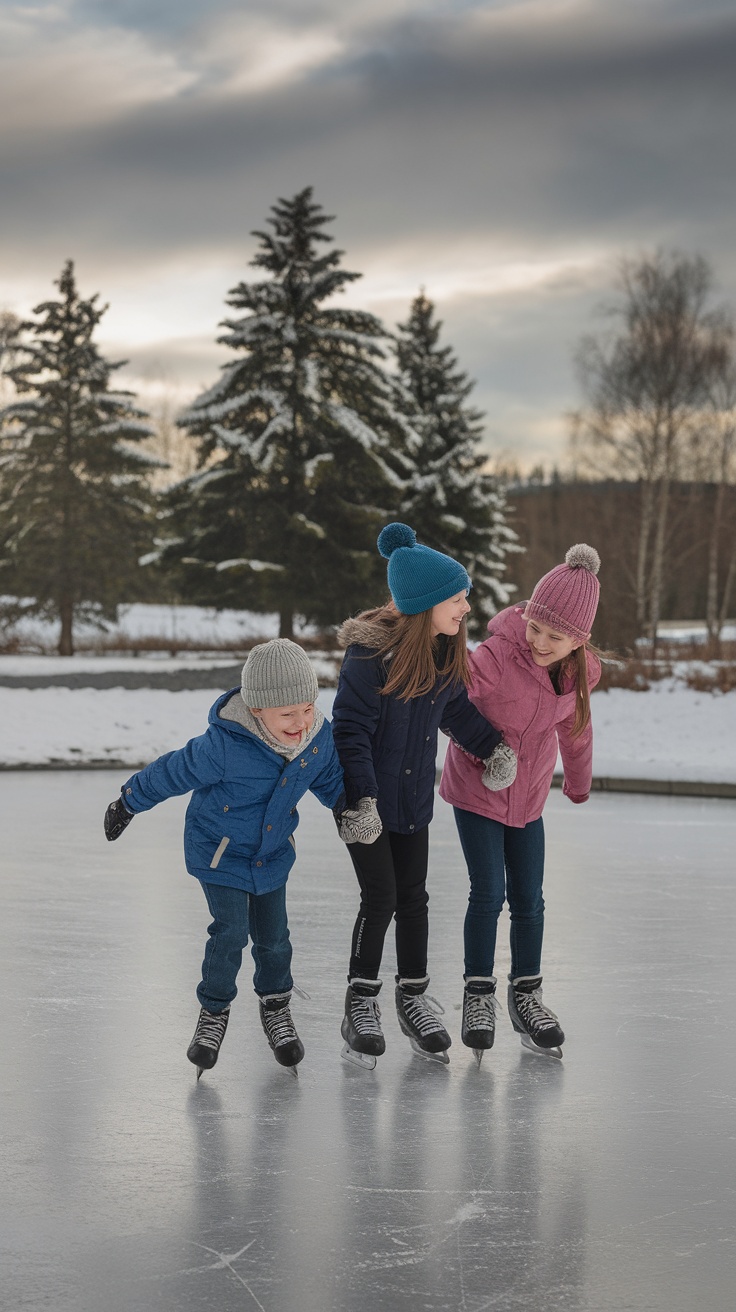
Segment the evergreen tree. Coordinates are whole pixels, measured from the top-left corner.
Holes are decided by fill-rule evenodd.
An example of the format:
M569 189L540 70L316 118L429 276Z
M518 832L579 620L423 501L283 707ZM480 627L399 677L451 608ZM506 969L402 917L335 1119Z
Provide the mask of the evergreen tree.
M74 654L73 628L75 619L115 619L117 603L131 592L139 554L151 544L151 501L147 480L154 461L135 447L152 432L130 392L109 390L110 374L122 364L105 361L91 338L106 308L97 305L97 296L82 300L76 286L72 261L67 262L58 281L61 299L44 302L33 312L40 318L22 324L23 339L16 363L8 371L18 398L1 412L3 439L0 467L0 576L3 591L15 599L2 607L8 620L29 613L60 620L59 654Z
M451 347L438 345L442 323L434 318L434 305L422 292L412 303L408 323L398 325L396 402L421 438L418 448L411 449L415 467L402 508L402 517L413 526L420 540L462 561L473 580L473 611L469 619L470 632L483 635L488 617L509 602L513 587L503 582L508 552L520 550L515 532L508 525L505 493L499 483L482 469L486 458L479 449L483 415L466 403L474 385L460 369Z
M160 553L164 564L179 561L186 596L214 606L247 606L279 611L281 636L291 636L296 615L332 624L386 587L375 545L377 530L398 506L409 465L404 451L414 435L393 406L391 383L384 371L386 331L374 315L334 305L332 298L361 275L340 268L341 255L324 229L331 221L306 188L291 199L277 201L267 221L273 231L255 231L260 246L251 264L267 272L268 279L241 283L230 292L227 303L242 315L225 320L222 341L238 355L224 367L220 381L198 398L180 421L199 441L200 472L171 490L170 501L173 542Z

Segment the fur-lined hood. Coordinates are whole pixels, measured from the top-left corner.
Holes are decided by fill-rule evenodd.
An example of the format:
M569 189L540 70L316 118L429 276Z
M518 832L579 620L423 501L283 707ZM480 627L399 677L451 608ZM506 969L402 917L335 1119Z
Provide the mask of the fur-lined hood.
M366 615L370 616L370 612L365 612L361 615L345 620L337 632L337 643L345 649L354 644L377 650L385 646L389 632L387 624L380 620L372 617L366 618Z

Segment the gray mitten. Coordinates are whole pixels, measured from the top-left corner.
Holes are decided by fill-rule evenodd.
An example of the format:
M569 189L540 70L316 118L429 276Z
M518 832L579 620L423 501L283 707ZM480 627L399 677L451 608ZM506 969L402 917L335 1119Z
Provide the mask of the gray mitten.
M376 799L369 797L364 797L358 802L357 809L344 811L341 815L338 822L338 830L340 838L347 844L354 843L371 844L376 841L382 831L382 823L378 813Z
M510 786L515 781L517 770L517 758L512 748L505 743L501 742L496 747L491 754L484 762L485 767L482 776L482 784L491 791L500 791Z

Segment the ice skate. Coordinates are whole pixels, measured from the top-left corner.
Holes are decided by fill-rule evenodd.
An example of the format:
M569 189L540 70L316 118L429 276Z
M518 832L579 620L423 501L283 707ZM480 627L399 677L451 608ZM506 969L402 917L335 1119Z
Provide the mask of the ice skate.
M204 1070L209 1070L216 1064L229 1019L230 1006L217 1013L213 1013L201 1008L194 1036L187 1051L187 1057L197 1068L197 1080L199 1080Z
M466 981L464 992L461 1036L463 1044L473 1050L478 1067L480 1067L484 1053L493 1047L495 1037L496 981L495 977L469 977Z
M444 1011L437 1001L425 994L429 977L421 979L404 979L397 977L395 996L397 1015L401 1029L408 1036L413 1052L422 1058L446 1065L450 1063L446 1049L451 1046L451 1038L438 1019L436 1012Z
M521 1037L522 1045L531 1052L558 1059L562 1058L561 1046L565 1038L557 1017L542 1001L542 977L521 977L510 981L508 989L508 1008L513 1027Z
M291 991L283 993L268 995L259 998L259 1006L261 1022L270 1046L278 1063L291 1070L295 1078L298 1078L296 1067L303 1058L305 1051L296 1031L290 1010Z
M345 1013L341 1026L341 1032L344 1042L341 1055L349 1063L371 1070L375 1068L377 1057L385 1052L385 1041L381 1028L378 995L383 982L376 980L354 979L349 982L345 1000Z

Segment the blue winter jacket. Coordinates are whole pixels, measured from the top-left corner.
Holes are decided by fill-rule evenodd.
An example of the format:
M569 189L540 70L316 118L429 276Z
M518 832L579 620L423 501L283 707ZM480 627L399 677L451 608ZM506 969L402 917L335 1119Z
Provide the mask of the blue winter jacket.
M134 813L146 811L168 797L194 791L186 813L184 843L186 866L190 874L203 881L234 887L259 895L284 885L295 859L294 833L299 823L297 802L310 789L326 807L333 807L343 795L343 776L328 720L296 759L288 761L241 724L220 717L219 711L234 696L240 696L239 688L221 695L210 710L208 730L178 750L167 753L131 777L122 789L124 803Z
M438 730L444 730L473 755L485 760L501 740L503 735L471 705L464 684L443 687L440 677L431 693L407 701L379 692L389 676L386 661L375 653L383 636L375 621L357 618L342 625L339 636L347 646L333 708L333 736L344 772L348 807L353 807L362 796L376 797L380 816L387 830L407 834L429 825L433 812Z

